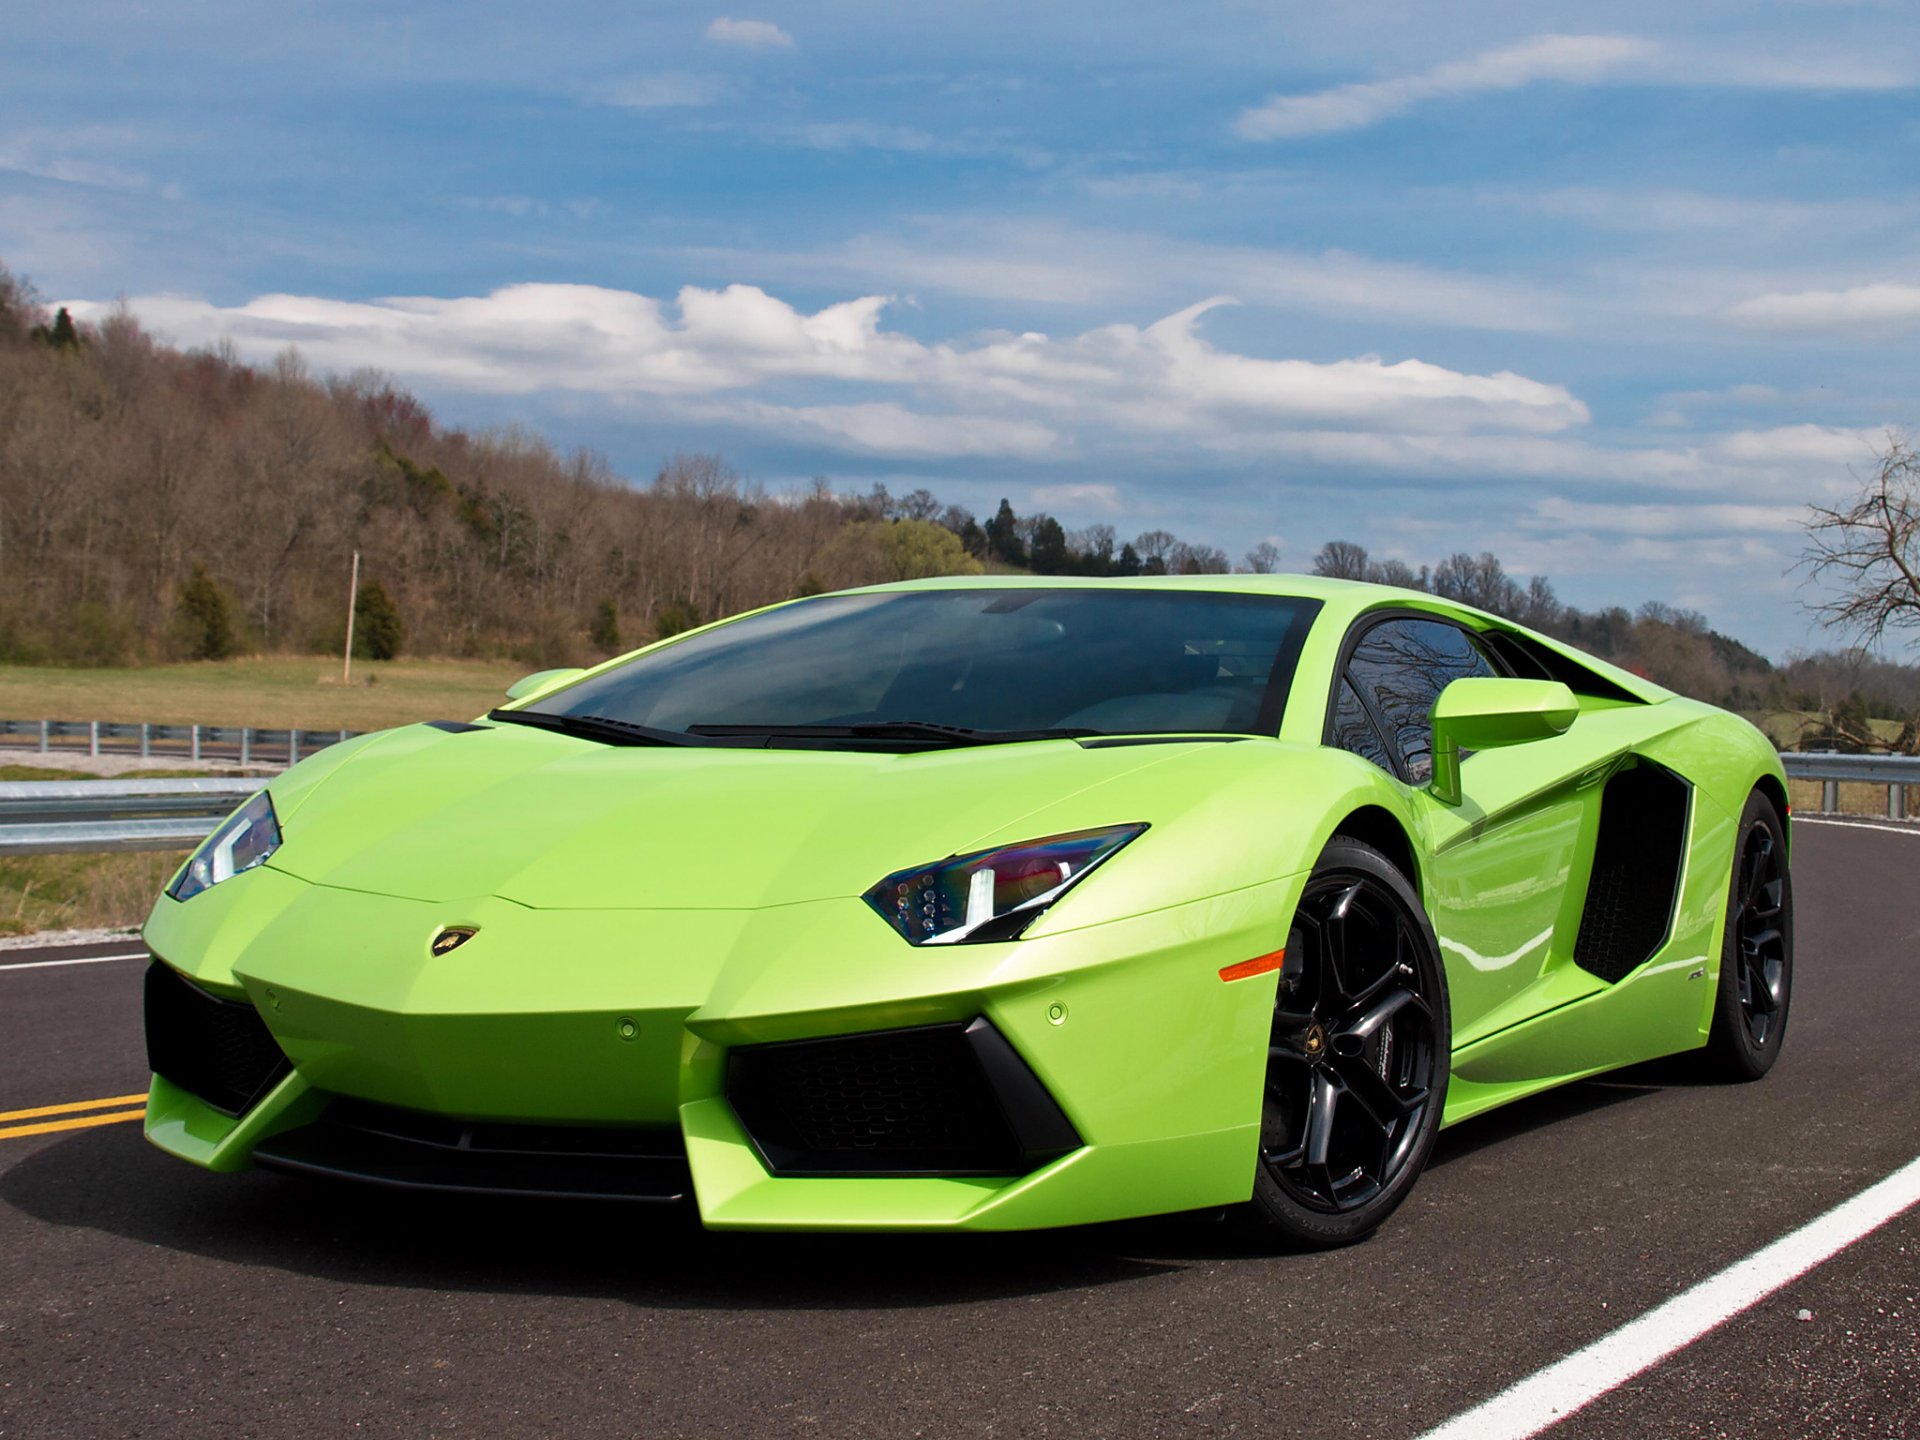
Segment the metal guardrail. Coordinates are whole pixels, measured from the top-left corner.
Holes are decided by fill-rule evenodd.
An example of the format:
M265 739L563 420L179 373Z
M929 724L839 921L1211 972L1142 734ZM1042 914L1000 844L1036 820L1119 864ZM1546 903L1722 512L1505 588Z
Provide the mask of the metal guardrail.
M1906 787L1920 784L1920 756L1853 754L1833 752L1784 752L1780 757L1789 778L1822 782L1821 812L1831 812L1839 810L1839 785L1843 782L1885 785L1887 793L1887 817L1902 820L1907 816Z
M239 778L0 782L0 856L119 851L188 849L197 844L246 798L260 788L259 781Z
M133 722L0 719L0 747L37 749L41 753L83 749L91 756L107 755L235 761L242 767L276 764L293 765L304 754L362 733L349 729L275 728Z

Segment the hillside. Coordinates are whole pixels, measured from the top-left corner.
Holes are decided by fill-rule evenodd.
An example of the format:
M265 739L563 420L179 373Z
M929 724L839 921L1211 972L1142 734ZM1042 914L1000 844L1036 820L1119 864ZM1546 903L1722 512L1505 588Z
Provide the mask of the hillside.
M1155 529L1126 541L1100 523L1071 531L1050 514L1017 515L1005 501L985 521L927 492L842 494L823 478L801 493L766 494L714 455L674 455L645 483L634 483L589 451L564 453L520 430L478 432L442 426L418 400L381 375L315 376L291 353L257 368L224 351L180 351L157 342L126 314L89 327L39 305L29 285L0 269L0 664L101 666L337 650L343 644L350 556L361 553L358 652L563 663L587 660L742 609L828 588L991 567L1066 574L1207 573L1234 568L1226 553ZM1920 706L1920 685L1912 668L1819 655L1781 669L1689 614L1657 604L1585 612L1560 604L1545 577L1515 580L1493 555L1454 555L1419 571L1337 540L1321 548L1317 571L1432 589L1554 633L1682 691L1738 708L1889 717ZM1238 567L1270 571L1279 556L1263 542Z

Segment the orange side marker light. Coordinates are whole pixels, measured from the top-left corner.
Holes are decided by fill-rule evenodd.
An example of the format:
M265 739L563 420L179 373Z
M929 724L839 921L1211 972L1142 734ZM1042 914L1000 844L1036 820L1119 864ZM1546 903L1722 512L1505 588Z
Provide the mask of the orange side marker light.
M1232 964L1219 970L1219 975L1222 981L1230 982L1281 969L1286 951L1282 949L1268 954Z

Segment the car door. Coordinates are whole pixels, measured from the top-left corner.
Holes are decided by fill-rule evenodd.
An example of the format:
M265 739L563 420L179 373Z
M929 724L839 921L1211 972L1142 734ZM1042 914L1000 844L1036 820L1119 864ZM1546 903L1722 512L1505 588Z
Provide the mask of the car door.
M1371 759L1407 787L1427 857L1423 894L1439 938L1448 975L1456 1050L1576 994L1558 994L1570 982L1580 994L1594 988L1577 971L1572 980L1551 978L1569 968L1552 963L1572 951L1580 904L1568 891L1590 807L1578 777L1542 782L1541 775L1578 772L1583 740L1573 735L1469 755L1462 767L1465 804L1446 806L1425 789L1431 777L1431 709L1440 692L1456 678L1505 674L1476 633L1438 615L1402 613L1364 619L1351 637L1331 710L1327 742ZM1567 766L1541 766L1541 749L1552 745L1566 752Z

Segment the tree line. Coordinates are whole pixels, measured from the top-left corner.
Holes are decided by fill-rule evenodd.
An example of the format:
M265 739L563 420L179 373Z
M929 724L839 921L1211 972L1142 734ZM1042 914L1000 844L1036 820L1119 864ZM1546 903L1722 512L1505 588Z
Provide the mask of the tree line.
M345 642L348 558L359 551L363 581L353 599L356 650L363 655L512 656L541 665L587 661L750 607L826 589L935 575L1008 571L1091 576L1275 571L1281 553L1265 540L1239 558L1156 529L1126 539L1100 522L1071 530L1051 513L1017 514L1006 499L984 519L927 491L843 493L823 478L784 495L750 484L717 454L675 454L645 484L632 484L593 451L562 452L522 429L475 431L440 425L418 400L380 374L314 375L292 351L263 367L243 363L229 347L185 352L156 342L124 311L92 326L42 306L30 287L0 266L0 661L103 665L256 652L336 652ZM1515 619L1701 698L1749 711L1786 708L1849 716L1851 722L1920 712L1920 671L1844 653L1806 657L1779 668L1690 613L1658 604L1587 611L1560 603L1546 577L1511 577L1493 554L1457 554L1418 570L1342 540L1320 548L1315 573L1425 589Z
M348 556L360 551L365 582L356 598L356 647L368 654L511 655L554 663L591 658L794 594L922 576L1004 569L1087 575L1198 573L1230 569L1225 553L1157 530L1124 541L1102 524L1069 533L1051 514L1017 515L1006 501L985 521L926 492L842 494L823 478L787 495L752 486L718 455L676 454L645 484L633 485L593 451L562 452L523 430L470 431L441 425L415 397L376 373L316 376L291 351L264 368L245 364L228 348L184 352L156 342L128 313L80 325L64 309L50 316L26 284L0 268L0 660L108 665L163 657L210 658L251 651L326 651L344 643ZM1270 545L1246 561L1273 568Z

